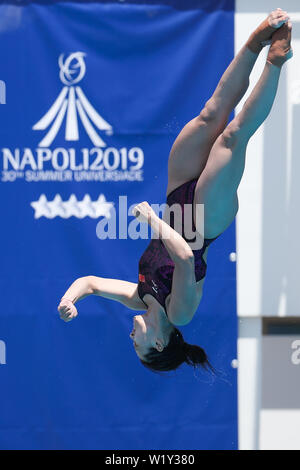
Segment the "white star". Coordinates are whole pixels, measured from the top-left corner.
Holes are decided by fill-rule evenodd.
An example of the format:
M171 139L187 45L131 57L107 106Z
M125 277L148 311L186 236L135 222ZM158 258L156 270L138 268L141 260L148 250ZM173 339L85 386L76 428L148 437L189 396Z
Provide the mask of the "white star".
M43 216L47 217L48 219L51 215L51 212L48 206L48 202L46 196L43 194L41 194L38 201L35 201L31 202L31 205L35 211L34 218L37 219Z
M80 211L80 213L79 217L82 218L88 216L89 216L92 218L96 217L95 216L95 211L90 197L87 193L82 200L83 201L78 201L78 207Z
M66 215L65 217L67 218L72 216L79 217L80 217L80 210L78 207L78 202L76 196L73 194L72 194L69 199L69 200L63 203Z
M110 212L113 207L114 204L110 202L107 202L105 197L102 193L96 201L92 202L95 212L95 218L100 218L98 217L103 216L109 219L111 216Z
M63 218L66 218L66 212L63 206L63 202L60 195L58 193L53 200L54 201L48 202L48 206L51 212L51 214L49 218L53 218L57 216L59 216Z

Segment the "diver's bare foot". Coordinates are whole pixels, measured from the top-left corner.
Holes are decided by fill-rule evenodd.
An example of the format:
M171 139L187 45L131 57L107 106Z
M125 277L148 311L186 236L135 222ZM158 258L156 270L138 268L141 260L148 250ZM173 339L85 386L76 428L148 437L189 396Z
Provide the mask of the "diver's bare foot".
M258 54L262 49L266 45L271 43L272 36L277 29L282 27L286 23L289 21L289 17L286 11L284 11L279 8L271 12L268 16L251 35L247 41L246 46L253 52Z
M275 32L272 37L272 41L267 58L267 62L277 66L277 67L281 67L285 62L293 56L293 52L291 46L291 40L292 24L289 20L288 23L284 24L282 28Z

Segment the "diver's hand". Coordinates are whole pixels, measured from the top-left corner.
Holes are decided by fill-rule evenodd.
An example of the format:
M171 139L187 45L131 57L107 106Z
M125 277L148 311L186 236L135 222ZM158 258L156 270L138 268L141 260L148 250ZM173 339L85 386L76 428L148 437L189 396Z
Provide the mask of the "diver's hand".
M268 17L268 21L270 26L276 29L280 28L281 26L290 20L288 13L280 8L277 8L277 9L271 12Z
M75 306L71 300L64 298L62 298L58 307L58 311L60 315L60 318L66 322L70 321L78 315L78 312Z
M150 219L156 217L156 215L152 208L150 206L147 201L145 201L136 205L133 209L133 214L139 221L140 222L146 223L150 223Z

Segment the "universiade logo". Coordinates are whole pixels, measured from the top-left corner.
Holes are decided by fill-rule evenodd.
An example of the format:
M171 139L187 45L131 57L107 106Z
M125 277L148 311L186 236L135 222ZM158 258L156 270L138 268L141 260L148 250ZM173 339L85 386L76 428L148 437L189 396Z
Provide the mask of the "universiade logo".
M85 53L76 51L68 54L60 54L58 59L59 69L59 79L54 81L58 86L55 96L51 98L46 107L47 111L40 109L41 99L37 97L38 112L30 126L35 134L37 142L33 148L20 145L14 148L0 147L0 176L1 182L10 183L17 181L24 180L29 183L36 182L96 182L143 181L144 150L135 143L128 147L117 138L118 145L114 144L113 127L98 112L91 103L96 100L97 106L106 106L100 103L102 95L98 93L99 87L105 92L106 83L101 84L101 72L98 68L86 73ZM95 93L88 99L83 90L81 82L85 75L89 88L89 93ZM48 90L53 88L48 83L42 85L44 89L43 96L47 96ZM109 143L105 142L105 136L110 136ZM119 111L110 109L110 115ZM60 140L60 144L57 148L54 142ZM106 95L112 92L108 88ZM93 78L98 73L97 80ZM26 126L26 121L22 120Z
M74 85L80 82L85 75L86 69L84 58L85 54L82 52L74 52L67 57L65 61L63 59L65 54L61 54L58 61L60 69L60 78L64 86L54 103L42 118L33 126L33 130L45 130L50 127L46 135L39 143L39 147L49 147L52 143L61 127L66 115L65 141L79 141L78 116L84 128L90 139L96 147L106 147L106 143L101 138L95 130L94 126L110 135L112 134L112 126L102 118L91 104L80 87Z
M6 85L4 81L0 80L0 104L6 104Z
M6 363L6 343L2 340L0 340L0 365L5 365Z

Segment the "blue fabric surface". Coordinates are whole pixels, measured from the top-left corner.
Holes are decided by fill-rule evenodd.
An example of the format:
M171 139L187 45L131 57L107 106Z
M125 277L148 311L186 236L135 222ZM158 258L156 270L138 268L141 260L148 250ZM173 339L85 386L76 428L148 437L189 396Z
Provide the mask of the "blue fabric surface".
M50 206L45 209L47 216L38 217L32 204L44 195L49 204L58 194L65 203L73 193L78 203L87 194L92 202L102 195L117 208L119 195L128 195L128 205L146 200L152 203L164 203L167 181L167 159L173 141L186 122L196 116L213 92L223 72L233 56L234 28L234 3L230 1L184 2L169 2L61 2L45 5L34 3L25 6L4 4L0 6L0 48L1 78L7 86L6 105L0 106L1 172L0 188L2 227L0 232L1 258L0 287L1 294L0 337L6 343L7 363L0 365L1 400L0 449L237 449L237 411L236 372L229 363L235 358L237 336L235 268L227 256L236 249L234 223L210 248L204 298L192 323L182 329L186 341L203 346L220 375L215 378L186 366L166 377L160 377L143 368L137 359L129 337L134 312L108 300L90 297L78 304L79 317L68 325L60 320L56 311L58 301L70 283L78 277L91 274L137 282L138 261L148 240L99 240L96 235L97 218L88 216L88 203L78 216L63 217ZM47 148L39 145L51 127L38 130L32 129L49 110L63 89L78 86L95 110L112 128L112 132L100 129L89 119L98 137L104 142L101 148L93 143L78 112L78 140L66 140L67 114ZM83 78L73 85L62 83L58 61L81 51L85 70ZM88 181L88 175L101 172L101 181ZM51 181L59 172L64 173L69 180ZM72 67L73 79L80 69ZM89 163L83 161L83 155L89 155ZM136 180L130 181L129 170Z

